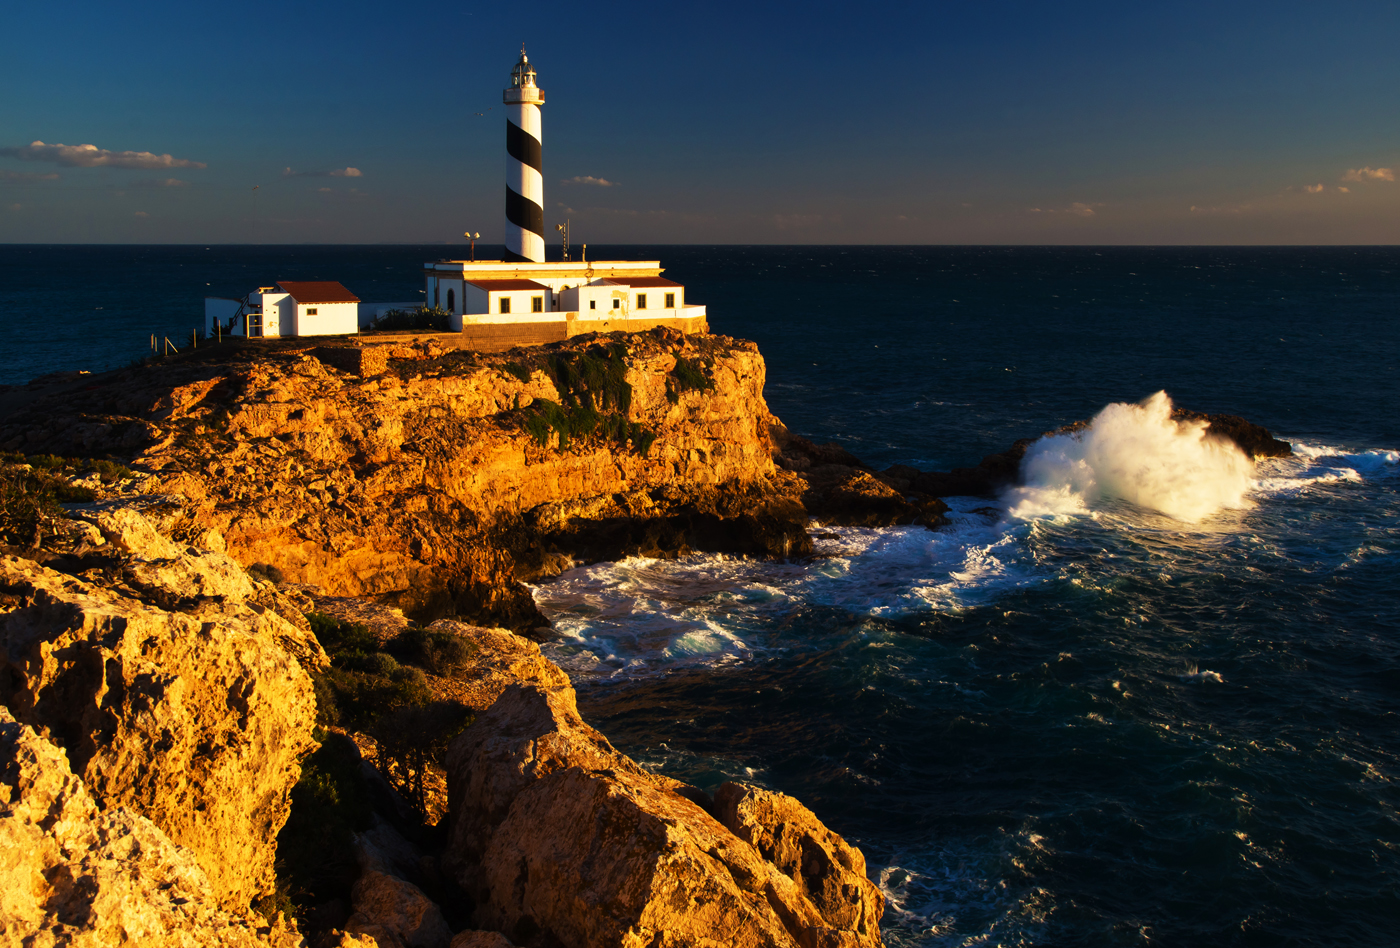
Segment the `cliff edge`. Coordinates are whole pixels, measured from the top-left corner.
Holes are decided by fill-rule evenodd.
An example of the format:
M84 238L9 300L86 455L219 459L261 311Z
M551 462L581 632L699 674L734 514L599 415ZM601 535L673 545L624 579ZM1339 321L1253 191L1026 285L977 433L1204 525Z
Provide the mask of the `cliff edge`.
M485 624L525 629L544 624L522 582L547 577L577 563L636 555L675 555L693 550L783 556L810 553L800 479L775 467L762 357L752 343L719 336L687 337L670 330L583 338L497 356L420 346L213 346L161 363L67 381L61 389L12 402L0 425L0 448L29 455L117 457L150 478L142 488L179 507L172 535L223 550L242 564L341 596L379 597L424 620L452 614Z

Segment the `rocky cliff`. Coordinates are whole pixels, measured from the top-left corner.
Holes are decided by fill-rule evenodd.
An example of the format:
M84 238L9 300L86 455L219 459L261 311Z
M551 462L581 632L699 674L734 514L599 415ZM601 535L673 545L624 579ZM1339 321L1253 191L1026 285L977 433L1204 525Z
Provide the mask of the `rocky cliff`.
M864 858L797 801L778 793L727 783L716 797L641 769L580 719L569 679L524 637L447 620L417 630L391 607L371 607L254 580L225 554L174 543L129 502L70 506L63 555L44 548L0 556L0 844L0 935L14 944L274 945L305 948L297 925L277 915L299 880L283 876L288 863L312 861L314 876L337 873L335 846L349 846L354 864L342 882L345 904L305 902L296 908L315 946L597 948L649 945L725 945L819 948L878 947L883 897L865 875ZM452 810L435 832L394 788L407 789L387 755L400 734L311 734L336 670L377 667L373 648L403 639L441 643L443 636L461 643L448 666L423 659L445 677L414 672L430 689L369 711L377 718L454 706L478 712L451 745L445 777ZM333 653L295 619L304 602L372 621L329 629L325 614L313 613ZM413 730L406 740L424 745L430 735Z
M631 553L669 555L693 549L783 556L810 552L800 479L774 468L763 360L751 342L657 331L633 336L590 338L498 356L416 347L213 346L191 357L83 379L54 391L12 394L0 433L5 450L70 456L116 456L152 478L143 489L165 494L182 511L174 535L224 548L235 560L338 595L390 597L418 618L452 613L521 629L542 623L520 581L552 574L576 561L616 558Z
M513 685L452 745L448 759L452 833L445 859L447 868L476 904L476 924L505 933L515 944L529 946L720 946L788 948L854 948L879 946L883 897L865 875L864 859L793 798L732 784L722 786L715 800L697 789L645 771L579 718L571 686Z
M20 724L0 706L0 881L0 944L19 946L61 945L76 948L139 945L148 948L191 948L195 946L295 948L303 943L295 928L243 910L220 908L217 890L192 852L172 842L162 830L132 806L98 805L81 779L73 775L66 753L30 726Z
M82 510L91 519L96 547L109 565L76 577L14 555L0 556L0 701L18 721L39 731L63 748L73 771L103 808L130 806L197 859L219 904L238 911L274 888L275 839L289 812L288 790L297 779L316 713L311 680L297 653L313 665L326 659L314 637L258 601L258 590L237 564L222 554L185 550L159 535L145 518L130 510Z

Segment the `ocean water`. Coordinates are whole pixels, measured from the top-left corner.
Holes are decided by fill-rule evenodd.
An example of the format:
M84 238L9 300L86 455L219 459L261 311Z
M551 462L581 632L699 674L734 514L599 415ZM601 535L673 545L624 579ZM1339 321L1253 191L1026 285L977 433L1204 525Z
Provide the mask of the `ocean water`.
M768 404L794 431L838 442L875 465L957 466L1072 420L1096 419L1083 438L1042 441L1025 462L1026 486L994 500L957 498L950 528L821 529L818 556L789 564L712 556L599 564L576 569L534 591L555 630L545 649L573 673L585 716L645 765L708 788L736 778L792 793L864 851L870 874L888 896L884 935L889 945L1380 945L1400 942L1400 581L1400 250L1388 248L668 248L593 248L598 255L659 257L720 331L757 340L769 364ZM0 247L0 383L59 368L116 365L140 355L155 322L189 331L206 291L235 296L271 279L338 278L365 299L411 299L421 261L443 255L443 248L28 248ZM1248 464L1168 420L1169 405L1244 415L1296 444L1294 457ZM65 289L60 276L78 271L90 282Z

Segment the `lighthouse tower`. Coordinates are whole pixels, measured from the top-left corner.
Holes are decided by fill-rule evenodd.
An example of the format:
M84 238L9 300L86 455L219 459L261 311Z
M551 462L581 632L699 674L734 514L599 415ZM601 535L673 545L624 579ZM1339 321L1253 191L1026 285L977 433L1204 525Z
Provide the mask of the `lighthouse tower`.
M543 262L545 258L540 106L544 103L544 94L536 85L536 71L529 62L522 44L521 57L511 72L511 86L503 91L503 101L507 108L506 146L507 166L505 257L506 262Z

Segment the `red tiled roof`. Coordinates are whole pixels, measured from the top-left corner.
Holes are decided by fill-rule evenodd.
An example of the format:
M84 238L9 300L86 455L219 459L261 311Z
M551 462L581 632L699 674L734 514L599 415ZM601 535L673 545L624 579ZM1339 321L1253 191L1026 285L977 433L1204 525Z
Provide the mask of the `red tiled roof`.
M663 277L632 277L617 276L608 278L605 282L617 285L623 285L635 288L660 287L680 287L681 284Z
M360 302L359 298L355 296L337 281L294 281L280 282L276 285L299 303L325 303Z
M527 279L506 279L484 280L468 280L464 282L489 292L498 291L523 290L548 290L546 285Z

